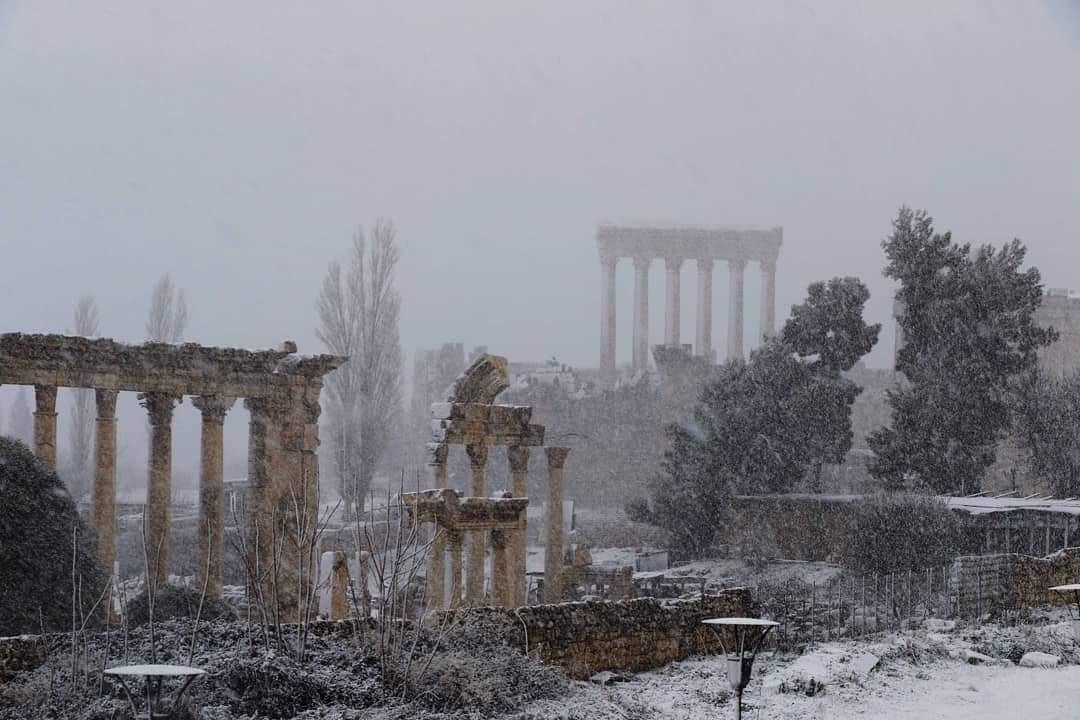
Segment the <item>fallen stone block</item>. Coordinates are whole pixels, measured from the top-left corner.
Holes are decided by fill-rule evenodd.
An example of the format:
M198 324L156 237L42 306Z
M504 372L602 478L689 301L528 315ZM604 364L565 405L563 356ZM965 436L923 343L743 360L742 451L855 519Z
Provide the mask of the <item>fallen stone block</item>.
M1018 664L1022 667L1033 668L1047 668L1056 667L1060 662L1060 657L1046 653L1038 652L1027 652L1021 658Z

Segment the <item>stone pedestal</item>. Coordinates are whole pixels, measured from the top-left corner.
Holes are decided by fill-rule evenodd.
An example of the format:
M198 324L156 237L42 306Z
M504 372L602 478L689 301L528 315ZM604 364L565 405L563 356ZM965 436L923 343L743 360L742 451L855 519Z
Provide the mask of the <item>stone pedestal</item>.
M197 540L198 554L196 567L197 585L200 589L205 586L208 596L217 598L221 596L223 581L224 532L223 424L227 412L235 402L235 398L215 395L193 397L192 403L202 413L199 503L199 522L197 530Z
M545 509L545 528L546 534L543 601L547 604L559 602L563 599L562 571L564 548L562 498L562 489L564 462L571 448L561 447L545 447L547 462L547 481Z
M171 455L172 451L171 422L173 410L180 397L169 393L152 392L140 394L140 402L147 410L150 423L150 440L147 497L144 534L149 565L149 582L160 585L167 581L169 554L169 536L171 520Z
M527 549L528 545L527 528L527 513L523 513L520 528L512 535L510 552L511 580L511 594L512 606L527 605ZM513 497L528 497L528 474L529 448L522 446L507 446L507 453L511 472Z
M485 534L481 532L469 532L468 560L466 584L466 601L469 606L478 606L484 604L484 593L486 550L486 541ZM487 445L469 444L466 448L472 473L470 493L472 497L486 497L485 476L488 449Z
M36 410L33 414L34 446L35 456L51 471L55 471L57 466L57 450L56 446L57 418L56 408L57 388L53 386L35 385Z
M101 566L111 571L115 557L116 445L116 426L115 413L117 397L117 391L96 389L95 394L97 414L95 432L95 467L94 482L91 495L94 526L97 534L97 553Z

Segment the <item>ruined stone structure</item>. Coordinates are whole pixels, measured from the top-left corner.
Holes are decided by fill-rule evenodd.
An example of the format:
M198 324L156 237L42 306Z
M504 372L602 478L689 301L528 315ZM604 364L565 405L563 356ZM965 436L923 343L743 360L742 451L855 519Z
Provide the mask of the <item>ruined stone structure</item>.
M544 444L545 427L531 422L532 407L495 404L495 398L509 386L508 362L502 357L482 353L455 382L446 401L431 404L432 441L427 447L434 489L405 497L415 522L434 523L437 529L432 544L432 555L427 574L428 607L478 606L485 603L485 563L487 544L491 543L493 563L492 603L513 607L526 603L526 581L528 466L530 448ZM563 543L561 531L561 488L562 470L569 448L546 448L548 467L548 510L545 519L550 539L545 549L545 586L557 589L561 586ZM489 453L492 446L505 446L511 473L512 490L502 497L489 498L485 474ZM472 468L469 495L461 500L447 485L447 462L450 445L464 445ZM463 550L467 541L467 563L463 563ZM449 554L449 584L447 580L447 550ZM466 578L462 584L463 564Z
M189 394L202 415L198 569L211 594L221 594L224 545L223 420L237 397L243 397L251 414L249 444L249 479L252 495L248 515L248 563L269 598L274 581L270 567L278 558L277 603L283 621L298 617L301 607L297 589L314 580L314 560L295 543L282 542L283 531L291 538L314 532L318 505L318 421L323 377L347 360L336 356L297 357L295 343L285 342L280 350L259 351L156 343L129 345L110 340L54 335L0 334L0 384L34 385L37 404L34 421L34 451L47 467L56 468L57 387L93 388L97 403L93 519L99 540L98 553L104 568L113 567L116 517L116 399L119 391L137 392L149 416L151 430L145 532L150 562L150 582L161 583L167 579L171 498L172 410Z
M728 334L728 358L744 357L744 273L748 262L758 262L762 272L760 323L762 335L769 336L775 332L776 265L782 241L782 228L643 226L601 225L596 234L602 270L601 319L601 370L612 371L616 368L616 315L615 284L617 264L621 258L632 258L635 272L632 368L638 371L648 367L648 271L653 259L663 259L666 269L665 346L680 346L680 271L683 261L691 259L697 263L697 309L694 354L713 362L712 331L712 273L715 260L727 261L730 275Z

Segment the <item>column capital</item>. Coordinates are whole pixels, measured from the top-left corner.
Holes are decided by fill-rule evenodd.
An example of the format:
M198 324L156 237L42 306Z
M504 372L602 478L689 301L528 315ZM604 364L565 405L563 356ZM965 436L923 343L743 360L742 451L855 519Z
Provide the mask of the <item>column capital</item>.
M47 414L56 415L56 409L57 387L46 385L34 385L36 406L35 414Z
M699 271L707 271L711 272L713 270L715 259L709 255L695 258Z
M748 259L743 256L735 256L727 259L730 272L743 272L746 268L748 264Z
M113 390L94 388L97 414L97 420L111 421L115 421L115 414L118 392Z
M642 256L635 256L633 259L633 264L636 270L640 270L644 269L647 270L650 266L652 261L652 257Z
M479 444L467 444L465 447L470 463L471 469L475 471L482 470L485 468L488 459L489 449L487 445Z
M601 252L600 257L600 261L602 266L614 269L620 257L614 253L606 252Z
M439 466L446 465L448 457L449 445L445 443L433 443L427 443L425 448L426 462L427 466Z
M678 272L685 258L676 256L665 256L664 260L667 272Z
M222 395L200 395L198 396L193 396L191 400L193 406L200 410L204 422L223 423L227 413L236 402L236 398Z
M760 268L763 270L775 270L778 262L778 258L774 257L769 258L764 258L759 261Z
M569 447L545 447L544 449L549 467L555 469L559 469L563 468L566 458L571 450Z
M520 473L528 471L529 454L529 447L525 446L516 446L512 445L507 447L507 456L512 473Z
M174 393L156 391L152 392L139 393L138 398L139 402L148 412L151 425L157 426L170 424L174 407L182 400L182 396Z

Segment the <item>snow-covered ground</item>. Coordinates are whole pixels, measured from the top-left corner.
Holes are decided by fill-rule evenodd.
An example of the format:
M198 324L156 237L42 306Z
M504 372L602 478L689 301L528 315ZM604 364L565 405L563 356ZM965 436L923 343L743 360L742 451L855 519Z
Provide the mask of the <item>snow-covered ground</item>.
M961 629L934 627L909 636L891 635L877 641L817 644L800 657L763 656L755 667L754 678L745 695L744 718L792 720L867 718L898 720L909 718L1003 720L1016 718L1063 719L1080 717L1080 666L1070 664L1051 668L1021 668L1001 655L1022 646L1026 650L1058 651L1065 662L1075 662L1075 649L1068 623L1061 620L1036 627ZM638 674L604 686L594 683L576 683L571 697L539 702L523 709L525 718L562 718L568 720L690 720L734 717L732 701L728 695L724 661L716 656L679 662L654 672Z

